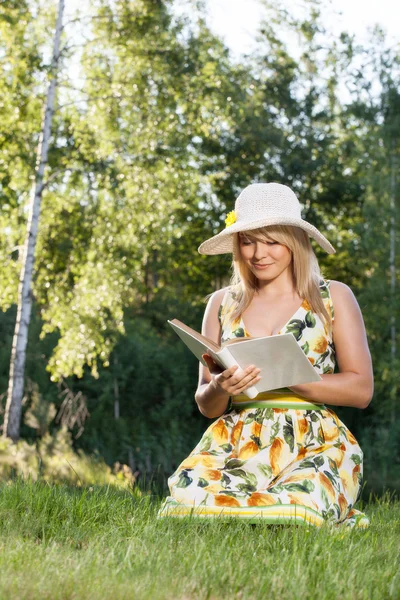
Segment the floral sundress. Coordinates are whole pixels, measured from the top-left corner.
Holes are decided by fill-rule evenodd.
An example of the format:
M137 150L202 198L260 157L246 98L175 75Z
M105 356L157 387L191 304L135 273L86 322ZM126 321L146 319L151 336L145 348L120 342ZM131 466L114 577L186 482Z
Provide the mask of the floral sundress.
M261 519L268 523L299 523L320 526L325 522L361 527L368 527L369 519L354 507L361 492L363 453L354 436L332 410L321 404L315 404L285 388L260 394L252 402L244 395L232 397L227 411L210 425L195 448L168 480L170 494L161 507L158 517L182 517L190 515L206 518L216 516L242 518L255 522ZM312 364L319 374L333 373L336 365L335 349L332 338L318 315L312 311L305 299L299 308L278 334L292 333ZM248 336L242 319L230 320L235 301L229 287L222 301L219 313L223 341L231 338ZM329 288L330 280L320 280L320 291L325 305L334 320L334 310Z

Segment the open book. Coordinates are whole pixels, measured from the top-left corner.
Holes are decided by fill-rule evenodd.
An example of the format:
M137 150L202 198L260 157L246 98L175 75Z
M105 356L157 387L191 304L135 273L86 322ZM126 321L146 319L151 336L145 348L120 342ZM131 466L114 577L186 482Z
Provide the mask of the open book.
M261 369L259 381L244 392L251 399L255 398L258 393L320 380L322 379L311 364L291 333L255 338L250 337L230 339L220 345L189 327L177 319L167 321L182 340L203 365L207 366L201 354L209 354L212 358L221 368L226 369L237 364L242 370L252 364Z

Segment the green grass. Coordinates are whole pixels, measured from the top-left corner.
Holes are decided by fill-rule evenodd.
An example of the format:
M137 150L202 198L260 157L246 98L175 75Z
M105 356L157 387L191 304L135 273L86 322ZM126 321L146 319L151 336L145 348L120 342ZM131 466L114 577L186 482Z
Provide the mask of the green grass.
M81 489L18 480L0 485L0 599L97 599L216 599L329 599L400 598L400 503L388 496L363 507L372 520L369 530L333 530L328 527L320 529L301 527L253 526L242 522L155 520L159 500L155 497L126 492L109 487Z

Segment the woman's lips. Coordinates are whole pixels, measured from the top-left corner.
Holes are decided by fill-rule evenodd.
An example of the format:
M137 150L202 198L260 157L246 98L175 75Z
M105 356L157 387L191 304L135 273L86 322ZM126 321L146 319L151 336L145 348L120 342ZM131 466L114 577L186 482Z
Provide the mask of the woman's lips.
M264 264L257 264L253 263L253 266L257 269L265 269L272 265L274 263Z

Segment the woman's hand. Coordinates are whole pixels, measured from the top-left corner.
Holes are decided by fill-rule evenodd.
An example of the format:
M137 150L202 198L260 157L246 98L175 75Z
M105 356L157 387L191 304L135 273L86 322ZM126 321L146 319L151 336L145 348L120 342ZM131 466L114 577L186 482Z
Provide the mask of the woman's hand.
M203 354L202 356L205 361L210 372L211 373L214 384L230 396L241 394L247 389L258 382L261 378L259 375L260 369L252 365L243 370L236 365L224 370L219 367L208 354Z

